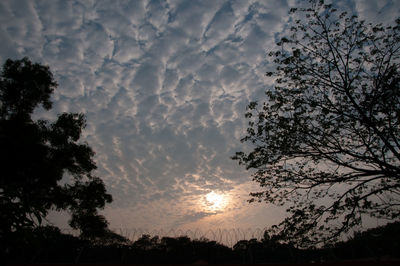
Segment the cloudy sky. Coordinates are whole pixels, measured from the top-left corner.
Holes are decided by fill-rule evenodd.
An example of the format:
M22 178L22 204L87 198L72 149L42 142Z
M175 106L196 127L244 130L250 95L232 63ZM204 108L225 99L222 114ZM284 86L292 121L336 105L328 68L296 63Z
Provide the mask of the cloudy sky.
M99 1L93 0L71 1L61 0L1 0L0 5L0 60L2 65L7 58L19 59L26 55L33 61L49 65L60 86L53 96L54 108L50 113L41 115L51 119L60 112L83 112L87 117L87 126L83 140L88 142L96 152L97 175L103 179L115 201L103 211L112 228L140 228L155 229L184 228L188 229L241 228L263 228L279 221L284 215L284 210L262 204L247 204L248 193L258 189L251 181L250 174L229 158L236 152L247 148L239 141L246 131L246 121L243 116L247 104L251 101L263 99L264 91L270 87L264 75L271 66L265 53L274 48L275 39L287 28L289 20L287 13L289 9L300 5L298 1L190 0ZM371 21L392 21L400 12L400 0L338 1L338 5ZM65 221L65 217L54 215L50 218L61 224Z

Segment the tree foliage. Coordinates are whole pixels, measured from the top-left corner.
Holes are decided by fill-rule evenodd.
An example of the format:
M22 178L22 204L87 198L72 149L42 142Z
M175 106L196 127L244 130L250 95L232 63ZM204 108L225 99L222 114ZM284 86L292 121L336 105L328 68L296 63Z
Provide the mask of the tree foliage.
M85 118L83 114L73 113L64 113L59 115L56 121L35 120L31 117L35 109L40 105L47 111L52 107L51 96L57 85L48 67L32 62L26 58L20 60L6 60L0 78L0 143L1 147L0 156L1 169L0 184L0 226L1 237L10 238L10 234L29 228L40 225L50 210L66 210L71 213L70 225L76 229L80 229L82 236L91 238L104 232L107 227L107 222L104 217L98 214L98 209L103 207L112 200L111 195L107 194L103 181L91 173L96 167L93 159L94 153L88 144L78 141L85 126Z
M262 191L251 193L252 200L288 206L289 216L276 229L280 236L304 245L333 240L351 228L362 223L362 217L367 216L388 219L400 219L400 90L399 86L400 18L391 26L369 24L359 20L357 16L339 12L331 5L327 5L320 1L311 1L307 8L291 9L291 32L277 43L279 49L268 54L276 65L275 71L265 74L275 81L276 86L266 92L266 100L261 104L250 102L246 116L250 123L246 135L241 141L251 143L254 148L249 152L237 152L233 158L248 169L256 169L252 179L260 184Z

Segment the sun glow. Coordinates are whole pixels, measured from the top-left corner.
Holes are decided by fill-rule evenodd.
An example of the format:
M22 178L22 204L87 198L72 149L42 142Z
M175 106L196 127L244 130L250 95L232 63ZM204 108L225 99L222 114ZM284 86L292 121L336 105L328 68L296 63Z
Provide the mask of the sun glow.
M209 193L205 195L205 202L208 210L213 211L219 211L224 209L227 205L228 201L227 197L223 194L212 191L212 192Z

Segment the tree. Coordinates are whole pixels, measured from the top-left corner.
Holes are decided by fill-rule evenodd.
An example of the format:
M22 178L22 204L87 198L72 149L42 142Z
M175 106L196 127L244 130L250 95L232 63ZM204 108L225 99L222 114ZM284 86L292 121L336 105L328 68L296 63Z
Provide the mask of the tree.
M72 215L69 224L75 229L80 229L82 237L91 238L101 235L107 231L107 222L103 216L98 214L98 210L112 201L111 195L107 193L103 181L91 173L96 167L93 159L94 153L87 143L78 142L85 125L85 118L83 114L71 113L63 113L52 123L45 120L33 120L32 115L35 109L40 105L47 111L52 108L51 95L57 86L49 67L31 62L27 57L20 60L6 60L0 78L0 143L1 147L0 156L1 167L0 186L0 238L10 240L25 229L40 225L50 210L66 210Z
M305 245L334 240L362 222L363 217L368 216L386 219L400 219L400 108L399 67L400 45L400 19L396 19L394 26L373 25L359 20L357 16L340 13L331 5L312 0L307 8L294 9L290 11L292 24L290 32L277 43L279 50L268 53L277 67L266 75L275 81L276 87L266 91L266 100L261 104L254 102L250 103L245 117L249 120L249 126L242 142L249 142L253 147L250 152L237 152L233 158L248 169L256 169L252 179L260 184L261 191L251 193L251 200L287 206L289 215L275 230L281 237Z

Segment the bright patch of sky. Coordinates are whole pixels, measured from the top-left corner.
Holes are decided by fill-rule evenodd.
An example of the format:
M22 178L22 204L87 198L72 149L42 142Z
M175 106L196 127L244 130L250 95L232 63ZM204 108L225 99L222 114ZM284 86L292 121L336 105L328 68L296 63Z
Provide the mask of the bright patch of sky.
M0 4L0 60L2 65L7 58L19 59L26 55L33 61L49 65L60 86L53 96L54 108L50 114L38 113L50 119L60 112L82 112L88 117L84 139L96 151L97 175L103 179L115 201L103 211L112 228L257 228L263 228L278 222L284 215L284 210L263 204L247 204L248 192L257 190L257 185L251 182L250 173L229 158L236 152L247 148L238 140L245 135L246 123L243 115L249 101L263 100L264 91L271 87L264 74L271 66L265 54L274 47L276 34L287 28L289 9L305 3L293 0L249 1L240 0L126 1L2 0ZM335 1L336 5L348 8L366 20L390 22L400 13L400 2L396 0L355 0L351 1ZM61 224L63 219L54 214L51 219Z

